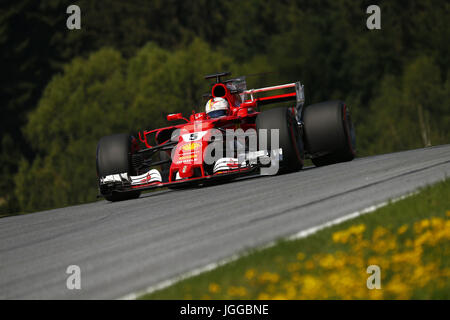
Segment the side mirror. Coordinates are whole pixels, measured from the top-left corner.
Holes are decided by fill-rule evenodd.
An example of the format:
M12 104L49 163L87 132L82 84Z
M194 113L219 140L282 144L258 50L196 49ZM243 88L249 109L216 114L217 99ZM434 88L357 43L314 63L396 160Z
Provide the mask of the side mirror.
M168 114L167 116L167 120L170 121L179 120L183 119L183 117L181 113L177 113L175 114Z

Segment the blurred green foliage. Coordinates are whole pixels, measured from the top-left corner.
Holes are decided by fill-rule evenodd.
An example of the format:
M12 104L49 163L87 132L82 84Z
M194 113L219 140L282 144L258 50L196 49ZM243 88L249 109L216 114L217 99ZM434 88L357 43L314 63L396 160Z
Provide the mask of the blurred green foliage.
M209 83L203 80L203 75L217 71L232 71L235 76L264 72L273 72L257 77L247 77L249 88L299 80L305 85L307 104L330 99L342 99L350 106L356 127L359 156L382 153L450 142L450 84L449 75L450 3L444 0L395 2L391 1L378 1L381 11L381 30L369 31L366 27L366 8L373 2L352 0L290 1L268 0L192 1L113 1L105 2L85 0L74 1L52 0L41 2L30 0L5 1L0 7L0 62L2 69L0 88L2 115L0 119L1 146L0 165L0 213L32 211L94 200L96 195L95 148L99 137L115 132L130 132L165 125L164 115L174 111L188 113L193 109L203 108L202 94L209 90ZM81 9L81 30L70 31L66 27L66 6L77 3Z

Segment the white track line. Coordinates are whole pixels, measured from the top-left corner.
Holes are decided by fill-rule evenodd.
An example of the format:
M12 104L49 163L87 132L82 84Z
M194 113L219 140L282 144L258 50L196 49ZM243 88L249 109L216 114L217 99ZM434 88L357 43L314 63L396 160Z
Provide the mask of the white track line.
M120 300L133 300L143 295L152 293L158 290L163 289L188 278L199 275L199 274L213 270L225 264L229 263L249 254L247 253L243 253L239 254L236 254L217 262L211 263L182 274L171 279L165 280L155 285L150 286L143 290L128 294L118 299ZM415 194L419 193L419 191L414 191L402 196L366 208L362 210L351 213L316 226L308 228L290 236L283 238L286 240L294 240L304 238L316 233L319 231L355 218L374 211L391 203L397 202ZM269 248L275 245L280 240L276 240L255 249L258 250Z

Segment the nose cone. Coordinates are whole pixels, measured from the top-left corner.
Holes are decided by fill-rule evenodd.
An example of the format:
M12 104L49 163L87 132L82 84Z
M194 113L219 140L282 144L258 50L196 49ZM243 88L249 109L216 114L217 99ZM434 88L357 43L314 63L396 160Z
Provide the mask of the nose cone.
M179 169L179 176L182 178L189 178L193 176L194 171L192 166L190 165L183 165L181 169L180 171Z

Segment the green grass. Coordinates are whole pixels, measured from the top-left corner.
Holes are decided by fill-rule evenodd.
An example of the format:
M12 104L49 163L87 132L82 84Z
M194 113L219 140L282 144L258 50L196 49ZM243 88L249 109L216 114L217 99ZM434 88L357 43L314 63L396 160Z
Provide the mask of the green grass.
M270 248L248 252L242 257L216 269L182 281L164 289L145 295L140 299L326 299L450 299L450 179L447 180L423 189L417 194L379 209L374 212L320 231L306 238L293 241L280 241ZM378 264L381 269L381 290L368 290L366 284L367 276L366 269L369 264Z

